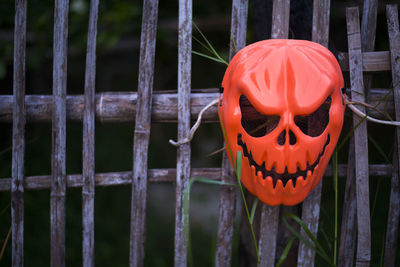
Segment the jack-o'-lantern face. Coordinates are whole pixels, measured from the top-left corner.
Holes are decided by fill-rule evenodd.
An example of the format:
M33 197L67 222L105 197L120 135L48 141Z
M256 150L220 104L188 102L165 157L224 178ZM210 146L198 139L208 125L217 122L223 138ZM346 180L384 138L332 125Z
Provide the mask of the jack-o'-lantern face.
M344 85L341 70L335 58L325 47L312 42L300 40L266 40L249 45L237 53L227 68L222 85L224 89L222 98L219 105L219 115L226 132L226 141L235 157L238 150L242 155L242 168L241 179L245 187L262 201L270 205L294 205L300 203L315 187L321 179L337 142L342 127L345 107L341 89Z

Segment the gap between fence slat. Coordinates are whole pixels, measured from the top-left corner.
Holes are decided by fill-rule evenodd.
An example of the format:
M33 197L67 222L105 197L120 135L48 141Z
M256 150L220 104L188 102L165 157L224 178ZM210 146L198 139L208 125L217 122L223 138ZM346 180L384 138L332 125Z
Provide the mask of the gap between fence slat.
M82 190L82 258L84 267L95 267L94 241L94 208L95 186L95 112L96 108L95 91L96 65L96 47L97 25L99 0L90 0L90 7L86 58L85 81L85 98L83 122L83 139L82 168L83 181Z
M355 150L357 156L355 160L356 176L357 219L358 232L357 239L357 243L356 266L369 266L371 257L371 253L370 249L371 245L369 193L368 154L368 146L366 121L364 121L354 130ZM346 9L347 28L349 52L350 77L352 92L352 100L355 101L365 102L364 91L362 67L361 41L359 19L359 12L357 7ZM361 119L353 115L353 126L357 125ZM366 112L364 107L358 107L362 112Z
M95 186L107 186L126 185L132 183L132 172L112 172L110 173L99 173L95 174ZM176 178L176 169L148 169L148 178L149 182L174 182ZM49 188L51 181L51 175L42 175L40 176L29 176L24 178L24 186L25 190L37 190ZM200 176L215 180L221 180L221 168L192 168L190 177L195 177ZM369 169L370 176L387 177L392 175L392 164L370 164ZM73 174L71 175L67 175L67 187L82 187L82 174ZM11 191L11 178L0 178L0 192L5 191ZM345 178L347 170L347 164L338 164L338 176ZM328 176L332 176L332 169L330 165L328 165L324 175Z
M216 246L215 267L231 266L232 248L233 241L234 223L236 204L236 191L232 187L222 186L220 193L219 213ZM241 49L246 45L247 22L248 6L248 0L232 0L232 6L230 44L229 59L232 59L236 52ZM228 183L235 183L235 175L226 152L223 152L221 171L221 181Z
M314 0L313 7L312 41L319 43L328 48L329 37L330 5L330 0ZM302 219L312 234L317 238L319 222L320 205L322 186L322 180L307 197L302 204ZM315 250L312 249L306 246L304 242L300 242L298 253L298 267L310 267L314 266ZM304 238L309 239L303 229L301 230L301 234Z
M389 207L387 225L384 262L384 266L390 267L395 265L398 229L400 212L400 199L399 176L399 169L400 161L399 163L400 147L400 131L396 127L396 141L395 143L396 147L393 159L393 172L391 184L390 202ZM390 46L392 71L392 81L394 88L394 103L396 116L396 120L400 120L400 61L399 63L400 55L400 38L398 12L397 5L387 5L386 7L388 30Z
M133 166L131 210L130 241L130 266L143 266L145 254L145 243L146 205L148 177L147 168L148 151L151 123L151 110L154 70L155 52L158 12L158 0L144 0L143 5L142 20L140 54L138 82L138 93L136 119L134 134L133 157Z
M53 111L54 109L52 124L52 174L50 196L50 255L50 265L53 267L61 267L65 266L65 209L66 187L66 159L65 155L66 149L66 93L67 71L67 47L68 25L68 10L69 0L55 0L54 23L53 60Z
M191 78L191 62L192 40L192 0L179 0L178 53L178 141L182 140L189 135L190 127L190 100ZM185 219L183 202L185 189L187 191L190 175L190 143L186 143L178 147L177 154L176 192L175 238L174 251L174 267L187 266L187 246L185 238Z
M11 207L12 249L12 266L20 267L24 266L24 177L25 133L25 66L26 44L26 32L27 10L27 5L26 0L16 0L15 5L14 47L13 85L13 132L12 155L12 173L11 196Z

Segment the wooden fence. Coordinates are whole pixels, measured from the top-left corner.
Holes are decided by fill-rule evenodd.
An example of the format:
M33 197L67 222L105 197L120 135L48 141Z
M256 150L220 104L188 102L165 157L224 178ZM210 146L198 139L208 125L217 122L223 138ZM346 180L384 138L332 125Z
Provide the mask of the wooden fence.
M24 266L24 190L50 188L51 200L51 266L65 266L65 204L67 187L82 187L83 266L94 266L94 186L107 186L124 184L132 184L130 247L130 266L143 266L144 256L147 182L172 181L176 186L175 235L174 266L187 266L187 259L184 232L183 195L192 176L202 176L226 182L235 182L233 171L225 155L220 168L191 168L191 149L189 143L178 147L176 169L148 169L147 162L151 122L178 122L178 140L182 140L188 136L191 120L195 118L202 108L218 96L218 90L191 91L192 10L192 0L179 0L178 87L177 92L169 93L158 92L153 94L153 83L158 11L158 0L143 0L138 93L95 93L97 20L99 0L91 0L87 46L84 95L66 96L66 84L68 13L69 0L56 0L54 16L53 69L53 96L37 95L25 95L25 61L27 6L27 0L16 0L14 43L14 95L0 95L0 122L13 122L12 177L0 179L0 191L11 191L12 233L12 266ZM353 125L361 124L355 131L350 146L348 164L339 164L338 175L347 177L338 260L338 266L358 266L369 266L371 258L371 236L369 190L369 176L392 176L391 190L385 249L384 266L395 266L395 261L400 207L399 174L400 132L397 130L397 143L392 164L369 165L366 121L354 115ZM388 90L371 89L371 72L391 70L395 95L388 100L395 104L390 108L400 121L400 37L397 6L389 4L386 8L390 51L374 51L378 0L366 0L362 12L361 28L358 8L351 7L346 10L348 46L348 52L339 53L339 60L343 71L349 71L351 86L348 90L353 101L366 101L365 94L368 90L368 102L374 106ZM134 117L133 172L94 173L94 120L115 122L132 121ZM24 177L25 125L25 121L52 121L52 175ZM231 266L236 192L232 187L221 185L215 266ZM262 205L258 244L261 257L261 266L274 266L278 257L276 249L280 208ZM82 174L66 175L66 121L83 121L83 159ZM230 59L234 54L234 45L239 49L246 45L248 0L232 0ZM314 0L312 30L312 40L327 47L329 39L330 0ZM274 0L273 5L271 38L289 38L290 0ZM304 201L302 208L302 218L313 234L317 235L319 218L322 182ZM297 266L314 266L315 252L301 242L298 249ZM217 116L215 107L205 113L204 122L216 122ZM379 112L371 111L372 116L379 116ZM329 167L326 176L332 175L332 171Z

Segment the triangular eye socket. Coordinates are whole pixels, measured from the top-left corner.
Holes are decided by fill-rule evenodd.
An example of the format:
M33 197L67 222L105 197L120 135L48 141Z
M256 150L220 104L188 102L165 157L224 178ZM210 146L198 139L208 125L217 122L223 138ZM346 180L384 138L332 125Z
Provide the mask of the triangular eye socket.
M241 112L241 122L242 126L250 136L255 137L261 137L266 135L273 131L278 125L280 120L280 116L274 115L265 115L260 113L253 107L245 95L241 95L239 101Z
M298 126L303 133L312 137L316 137L322 134L326 128L329 122L329 112L332 100L329 95L325 101L316 111L311 114L303 116L295 116L294 119L295 124Z

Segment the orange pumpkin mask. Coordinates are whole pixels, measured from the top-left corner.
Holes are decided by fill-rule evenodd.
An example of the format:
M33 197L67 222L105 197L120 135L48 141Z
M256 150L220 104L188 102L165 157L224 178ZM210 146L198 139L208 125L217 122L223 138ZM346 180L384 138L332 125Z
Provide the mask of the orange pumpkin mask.
M300 40L280 40L276 39L258 42L245 47L234 56L227 69L222 84L224 96L220 100L218 113L226 131L226 142L235 157L237 152L241 150L242 158L241 178L244 186L266 204L273 205L294 205L302 202L320 181L338 140L342 128L345 106L341 89L344 85L342 73L336 59L328 49L316 43Z

